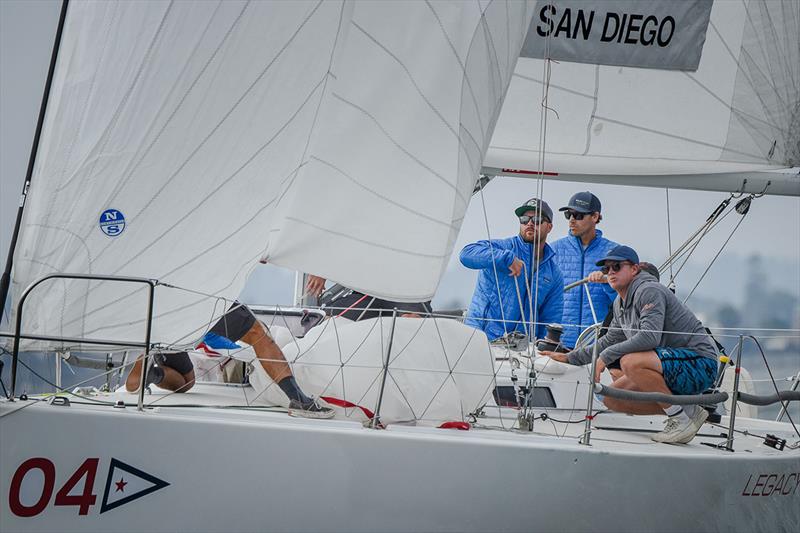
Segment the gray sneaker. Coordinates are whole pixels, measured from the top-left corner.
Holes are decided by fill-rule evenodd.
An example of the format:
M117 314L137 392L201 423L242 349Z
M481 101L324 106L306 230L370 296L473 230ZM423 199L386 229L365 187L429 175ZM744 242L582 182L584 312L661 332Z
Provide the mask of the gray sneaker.
M668 418L664 430L651 436L651 439L657 442L668 443L679 443L684 444L690 442L700 429L708 417L708 412L702 408L697 408L693 416L689 418L674 416Z
M331 408L320 406L318 402L312 399L309 403L304 403L297 400L290 400L288 411L288 414L293 417L297 417L317 419L330 419L336 414Z

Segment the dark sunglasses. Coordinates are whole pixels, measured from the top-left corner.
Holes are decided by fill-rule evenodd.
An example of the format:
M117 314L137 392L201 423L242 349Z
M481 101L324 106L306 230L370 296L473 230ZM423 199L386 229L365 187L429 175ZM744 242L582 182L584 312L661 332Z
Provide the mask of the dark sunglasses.
M627 262L615 262L604 265L601 269L601 271L605 276L610 272L619 272L625 264L632 264Z
M564 211L564 215L567 220L571 219L569 218L573 218L576 220L583 220L583 218L589 213L582 213L574 211L571 211L567 210L569 211Z
M546 218L534 216L523 215L519 217L520 225L526 225L531 221L534 225L538 225L544 222L550 222Z

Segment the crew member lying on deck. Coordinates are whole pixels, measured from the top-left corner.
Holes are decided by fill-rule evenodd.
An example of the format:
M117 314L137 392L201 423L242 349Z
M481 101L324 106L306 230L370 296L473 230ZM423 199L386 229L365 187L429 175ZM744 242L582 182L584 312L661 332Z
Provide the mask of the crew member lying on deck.
M333 410L320 405L312 398L305 395L298 385L282 352L271 336L268 330L245 305L235 302L230 309L206 334L205 342L211 344L220 337L235 342L240 340L253 347L257 357L267 374L280 388L290 400L288 411L290 415L308 418L331 418L334 414ZM154 355L156 365L150 368L147 374L147 384L153 384L170 391L179 392L186 392L193 386L195 378L192 363L187 352L173 352ZM127 378L125 386L129 392L137 391L141 380L142 358L140 357L135 363Z
M627 390L682 395L700 394L713 384L717 369L717 356L712 341L695 315L652 275L641 270L637 253L627 246L617 246L597 263L608 277L608 283L619 293L614 303L614 315L607 334L597 341L599 357L596 364L595 381L599 382L603 370L619 360L620 370L616 375L613 387ZM605 397L602 401L611 410L634 414L665 414L669 417L664 430L652 436L654 441L670 443L687 443L693 439L708 416L707 410L695 405L682 406L658 403L629 401ZM542 353L558 361L579 365L591 363L593 347L589 346L563 354L548 352Z

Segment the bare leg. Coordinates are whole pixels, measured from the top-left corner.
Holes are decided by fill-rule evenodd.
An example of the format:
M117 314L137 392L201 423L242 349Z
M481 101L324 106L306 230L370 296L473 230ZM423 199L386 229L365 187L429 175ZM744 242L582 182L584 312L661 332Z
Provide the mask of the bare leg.
M627 354L620 361L623 375L614 381L614 387L626 390L657 392L670 395L672 394L665 382L662 373L661 362L654 351ZM664 414L664 410L671 405L652 402L637 402L615 399L606 397L603 402L610 409L631 414Z
M615 382L620 378L624 376L624 375L621 369L618 369L615 368L611 369L607 369L612 378L613 381Z
M657 403L651 402L636 402L616 399L605 396L603 402L608 408L614 411L632 414L648 415L649 414L664 414L663 410ZM624 390L641 391L627 376L623 375L613 382L613 387Z
M282 379L292 376L292 372L281 350L274 341L260 321L256 321L250 329L240 340L252 346L262 366L266 372L275 383L279 383Z
M164 373L164 378L157 386L160 388L180 393L188 391L194 384L195 378L193 370L186 374L181 374L171 367L161 366ZM143 354L135 362L126 380L125 387L128 392L133 392L138 391L141 380L143 358Z

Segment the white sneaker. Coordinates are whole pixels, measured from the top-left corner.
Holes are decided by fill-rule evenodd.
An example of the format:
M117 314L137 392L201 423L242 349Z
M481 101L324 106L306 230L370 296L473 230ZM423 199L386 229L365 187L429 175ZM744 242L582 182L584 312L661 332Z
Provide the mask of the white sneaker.
M664 430L651 436L651 439L657 442L668 443L679 443L684 444L690 442L694 437L702 426L708 416L708 412L704 409L698 407L695 411L694 416L690 417L673 416L668 418Z

